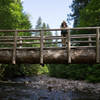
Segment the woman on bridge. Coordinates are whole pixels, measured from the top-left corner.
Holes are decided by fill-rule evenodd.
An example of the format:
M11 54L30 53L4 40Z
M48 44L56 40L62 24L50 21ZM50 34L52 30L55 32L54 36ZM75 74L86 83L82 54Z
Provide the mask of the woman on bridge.
M62 40L62 46L66 46L66 42L67 32L68 34L67 30L61 30L61 36L63 37ZM67 28L68 27L66 22L64 20L61 24L61 28Z

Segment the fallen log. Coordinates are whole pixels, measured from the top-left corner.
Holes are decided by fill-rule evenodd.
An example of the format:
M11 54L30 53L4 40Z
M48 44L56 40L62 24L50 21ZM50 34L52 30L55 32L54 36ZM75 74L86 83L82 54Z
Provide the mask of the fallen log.
M74 64L92 64L96 63L96 50L92 48L85 49L81 48L83 49L79 48L81 49L76 48L72 48L71 51L71 63ZM68 64L67 49L66 50L64 49L47 49L43 50L43 60L44 64ZM25 63L34 64L40 64L40 49L17 49L16 52L16 63L19 64ZM0 63L2 63L7 64L12 63L13 51L12 49L3 49L5 50L0 49Z

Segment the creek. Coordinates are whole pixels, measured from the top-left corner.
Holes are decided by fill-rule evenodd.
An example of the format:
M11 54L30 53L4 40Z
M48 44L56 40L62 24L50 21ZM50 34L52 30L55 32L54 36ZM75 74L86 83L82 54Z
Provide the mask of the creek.
M45 81L48 80L47 77L43 78L40 77L36 78L37 77L33 78L33 77L31 78L20 78L14 79L12 82L11 80L5 83L0 83L0 100L99 100L100 96L98 93L97 95L92 93L88 93L83 91L82 93L82 91L69 89L73 87L70 87L68 90L68 83L67 83L63 81L66 81L67 80L53 78L49 78L49 82ZM62 84L67 84L66 86L67 87L66 91L63 87L61 87L61 83L59 81L63 82L64 83ZM73 84L70 81L70 83L72 86ZM55 80L57 81L54 81ZM68 82L68 79L67 81ZM57 82L58 81L58 84ZM65 87L64 85L63 86Z

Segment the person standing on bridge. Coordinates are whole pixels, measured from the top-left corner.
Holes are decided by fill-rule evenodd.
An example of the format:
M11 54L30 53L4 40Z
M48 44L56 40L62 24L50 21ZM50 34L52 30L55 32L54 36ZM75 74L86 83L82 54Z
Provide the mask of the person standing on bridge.
M66 46L66 42L67 32L68 34L67 30L61 30L61 36L63 37L62 40L62 46ZM61 24L61 28L67 28L68 27L66 22L64 20Z

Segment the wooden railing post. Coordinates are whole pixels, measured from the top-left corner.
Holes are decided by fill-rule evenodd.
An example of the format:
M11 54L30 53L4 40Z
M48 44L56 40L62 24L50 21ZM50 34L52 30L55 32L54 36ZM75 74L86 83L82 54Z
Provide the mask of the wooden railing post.
M15 30L14 42L13 52L12 59L12 63L15 64L16 64L16 53L17 41L17 36L18 32L16 31Z
M99 52L100 48L100 44L99 40L100 36L99 33L100 35L100 29L99 28L95 29L97 30L96 37L96 63L100 63L100 50Z
M22 48L22 44L23 40L22 42L22 37L18 38L21 40L19 40L20 46L18 47Z
M71 46L70 33L70 29L68 29L67 41L68 43L67 51L68 63L71 63Z
M89 35L88 41L91 42L91 40L92 40L90 36ZM92 43L89 43L89 46L92 46Z
M44 47L43 40L44 40L43 37L43 31L40 31L40 63L42 66L43 62L43 45Z

